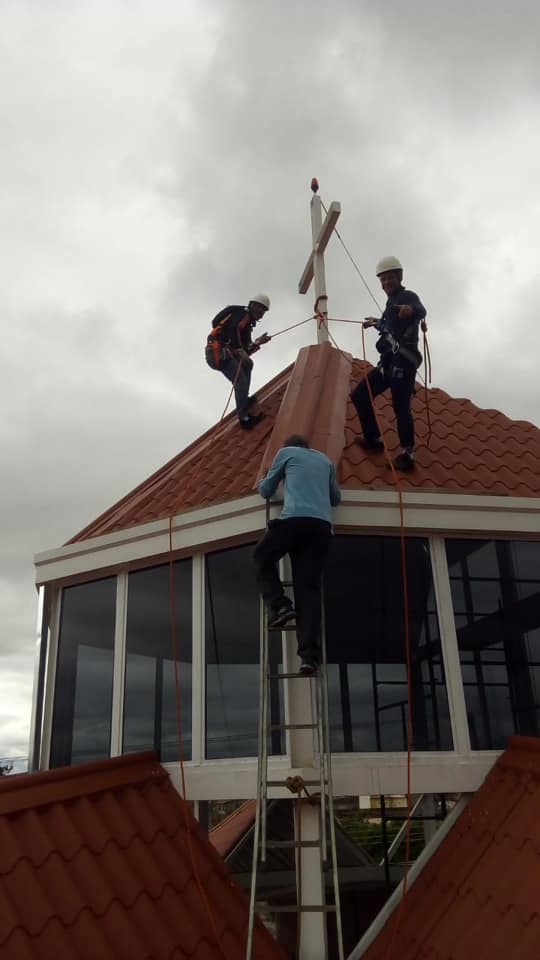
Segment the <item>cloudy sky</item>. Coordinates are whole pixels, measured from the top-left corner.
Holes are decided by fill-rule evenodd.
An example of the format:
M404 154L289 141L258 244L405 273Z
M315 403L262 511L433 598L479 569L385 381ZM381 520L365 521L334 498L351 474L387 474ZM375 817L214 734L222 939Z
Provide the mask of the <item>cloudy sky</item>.
M228 393L226 382L203 363L203 344L211 316L227 303L243 302L255 291L268 291L273 305L263 327L272 333L311 315L313 300L296 292L310 244L309 179L318 176L324 202L341 201L340 233L380 301L373 265L382 254L396 253L406 266L405 283L420 294L428 309L435 386L540 425L537 317L540 139L540 9L535 0L333 0L266 0L0 0L0 216L1 220L0 621L1 678L0 757L27 754L36 608L32 555L63 542L220 418ZM374 312L374 305L335 236L326 255L330 316L354 319ZM294 359L300 346L315 339L314 328L308 324L270 343L257 357L254 386L260 385ZM334 327L339 344L359 356L361 348L357 326Z

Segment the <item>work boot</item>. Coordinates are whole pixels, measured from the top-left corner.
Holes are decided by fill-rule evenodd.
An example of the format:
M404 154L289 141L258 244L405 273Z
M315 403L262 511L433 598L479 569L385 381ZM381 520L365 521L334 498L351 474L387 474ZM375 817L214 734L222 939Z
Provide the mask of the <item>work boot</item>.
M240 428L247 429L251 429L261 421L264 415L263 412L255 415L250 415L246 417L239 420Z
M380 437L373 439L367 439L363 437L359 436L355 438L355 442L365 450L368 451L384 451L384 446L383 442Z
M304 676L312 676L317 673L319 668L319 664L314 660L306 658L301 660L301 664L299 670L300 674Z
M393 464L396 469L405 472L411 471L415 467L414 453L403 451L393 459Z
M296 617L296 612L291 604L284 602L268 616L268 628L278 628L286 625L288 622Z

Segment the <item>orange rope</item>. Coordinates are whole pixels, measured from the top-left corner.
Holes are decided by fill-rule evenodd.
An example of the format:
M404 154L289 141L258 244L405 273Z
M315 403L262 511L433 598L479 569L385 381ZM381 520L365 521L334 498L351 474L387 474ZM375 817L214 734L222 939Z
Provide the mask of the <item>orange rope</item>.
M408 579L407 570L405 528L403 493L399 477L396 471L375 411L373 393L366 375L366 384L379 432L383 443L384 451L398 494L400 522L400 536L402 581L404 604L404 630L407 684L407 716L406 729L407 751L407 794L405 857L405 870L403 880L403 888L400 906L393 924L392 937L385 955L384 960L389 960L400 924L407 886L407 880L409 869L412 801L411 788L412 736L412 699L411 658L409 622ZM367 364L364 327L362 325L362 343L364 364Z
M216 922L209 900L203 887L193 848L192 829L188 816L187 795L185 774L181 714L181 703L178 664L178 650L176 624L176 614L172 528L173 519L172 514L169 518L169 590L171 633L172 649L174 669L175 699L178 753L180 766L182 794L183 802L182 806L187 837L189 857L199 893L209 920L211 930L216 944L223 958L227 960L219 939Z
M219 423L221 423L225 417L233 394L243 361L241 357L226 404L220 419ZM270 339L274 339L276 337L316 318L315 313L314 315L305 319L271 335Z
M221 417L219 423L221 423L225 417L235 388L240 371L243 362L243 358L241 357L238 363L237 369L227 401Z

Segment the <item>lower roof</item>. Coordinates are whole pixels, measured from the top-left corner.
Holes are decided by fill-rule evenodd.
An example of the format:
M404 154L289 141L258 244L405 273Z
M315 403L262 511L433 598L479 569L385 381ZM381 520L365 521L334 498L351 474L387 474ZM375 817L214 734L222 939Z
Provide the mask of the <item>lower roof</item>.
M153 753L141 753L39 773L0 778L0 958L23 960L167 960L245 960L249 902L202 831ZM258 920L254 936L254 955L261 960L284 960L283 952Z
M540 738L512 737L506 750L499 758L483 783L423 869L418 878L368 949L362 954L353 951L352 957L364 960L485 960L539 960L540 947Z

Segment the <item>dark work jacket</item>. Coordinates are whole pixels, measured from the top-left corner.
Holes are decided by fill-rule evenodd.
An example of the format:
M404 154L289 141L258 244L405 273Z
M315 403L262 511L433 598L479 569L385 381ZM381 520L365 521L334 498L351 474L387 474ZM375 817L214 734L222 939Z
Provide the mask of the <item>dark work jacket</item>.
M426 317L426 311L417 294L400 286L395 293L388 298L382 317L377 321L376 328L382 335L389 333L405 351L403 358L409 362L413 362L411 356L407 356L408 351L418 355L416 365L420 364L421 356L418 350L419 328L420 321ZM405 304L411 306L413 310L413 317L406 319L401 319L398 315L398 307ZM383 352L383 359L387 356Z
M210 337L216 338L222 346L228 346L234 349L241 348L251 353L252 339L251 334L255 323L248 311L247 306L229 305L219 312L213 319Z

